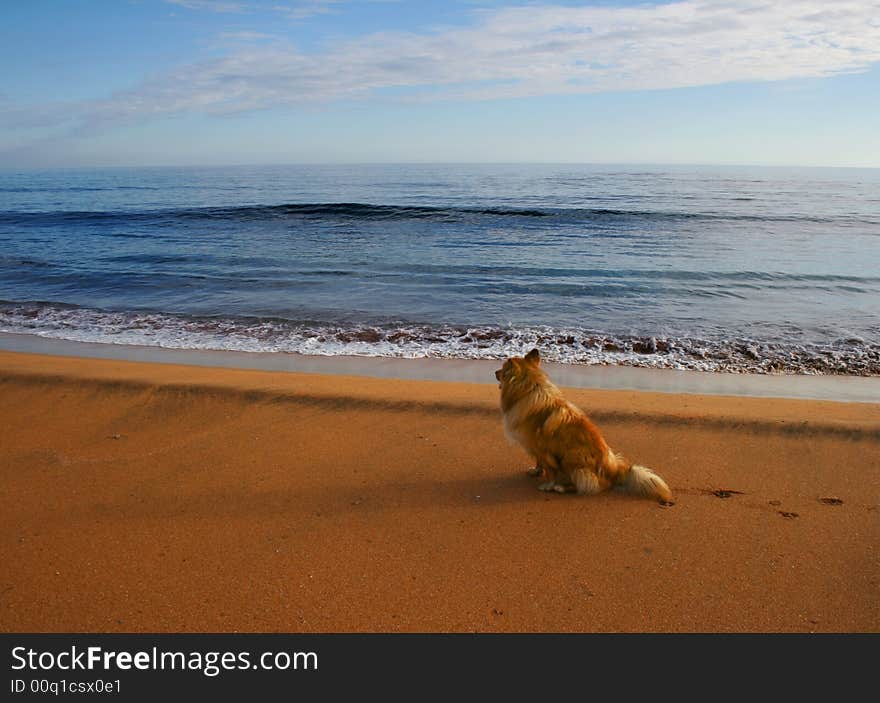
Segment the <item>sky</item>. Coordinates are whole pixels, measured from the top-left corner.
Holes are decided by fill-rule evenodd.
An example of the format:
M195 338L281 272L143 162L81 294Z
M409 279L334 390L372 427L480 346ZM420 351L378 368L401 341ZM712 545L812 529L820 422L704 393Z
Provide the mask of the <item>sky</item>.
M676 2L442 0L4 0L0 32L0 168L298 163L497 162L743 164L880 167L880 0L680 0Z

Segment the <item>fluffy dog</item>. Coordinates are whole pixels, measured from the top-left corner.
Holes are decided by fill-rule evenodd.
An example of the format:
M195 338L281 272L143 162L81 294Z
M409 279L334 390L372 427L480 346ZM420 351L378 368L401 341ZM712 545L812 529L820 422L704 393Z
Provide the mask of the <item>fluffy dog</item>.
M536 467L529 473L543 477L539 490L563 492L575 491L579 494L596 494L616 486L635 493L655 498L664 504L672 504L672 494L667 484L653 471L643 466L632 464L610 449L597 428L580 409L565 400L560 391L549 379L540 366L540 355L536 348L523 357L510 357L495 374L501 389L501 406L506 434L512 440L519 443L536 461Z

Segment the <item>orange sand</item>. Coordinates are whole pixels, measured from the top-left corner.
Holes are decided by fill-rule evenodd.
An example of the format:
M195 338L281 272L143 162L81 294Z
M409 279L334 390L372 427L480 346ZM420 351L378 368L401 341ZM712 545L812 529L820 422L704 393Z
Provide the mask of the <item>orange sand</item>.
M529 459L503 437L495 386L278 373L0 353L0 631L288 631L880 631L880 405L623 392L570 391L567 396L590 413L614 448L657 470L672 487L678 504L670 508L615 492L592 498L541 494L525 472Z

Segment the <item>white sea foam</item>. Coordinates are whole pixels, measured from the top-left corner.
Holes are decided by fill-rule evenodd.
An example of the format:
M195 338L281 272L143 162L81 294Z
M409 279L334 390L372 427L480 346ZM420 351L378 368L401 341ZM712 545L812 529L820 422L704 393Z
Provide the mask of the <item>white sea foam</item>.
M169 349L215 350L303 354L307 355L417 358L500 359L539 347L547 360L570 364L615 365L686 370L766 373L880 375L880 346L860 339L839 340L823 346L770 344L744 340L628 337L581 329L562 329L543 327L463 327L448 325L390 324L386 325L305 323L280 319L201 317L145 312L114 312L59 305L30 303L22 304L0 303L0 331L74 341L153 346Z

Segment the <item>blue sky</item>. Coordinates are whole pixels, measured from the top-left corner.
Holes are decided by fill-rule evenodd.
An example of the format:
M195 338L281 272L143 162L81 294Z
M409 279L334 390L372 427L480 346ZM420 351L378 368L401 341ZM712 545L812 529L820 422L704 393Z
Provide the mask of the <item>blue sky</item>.
M880 167L880 0L680 0L676 2L551 2L355 0L55 0L9 0L0 30L0 167L195 164L363 162L512 162L727 163Z

